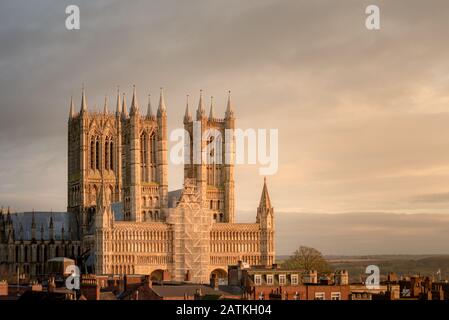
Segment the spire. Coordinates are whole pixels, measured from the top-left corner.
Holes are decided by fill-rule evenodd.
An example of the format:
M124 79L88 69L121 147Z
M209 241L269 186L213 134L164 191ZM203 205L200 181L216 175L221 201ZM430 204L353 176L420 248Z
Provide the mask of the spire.
M264 184L260 201L259 206L259 208L271 208L271 203L269 195L266 180L266 176L264 179Z
M189 96L187 93L186 98L186 105L184 119L184 123L190 122L191 121L191 117L189 107Z
M55 236L54 232L54 228L53 217L52 211L51 209L51 213L49 225L49 238L50 240L54 240Z
M154 116L152 111L151 102L151 94L148 94L148 102L147 113L147 117L150 118Z
M87 112L87 104L85 94L84 82L83 84L82 87L82 91L81 108L81 112Z
M23 240L24 238L24 231L22 223L20 221L19 226L19 234L20 240Z
M113 222L114 218L111 210L110 203L105 190L105 186L104 177L102 171L101 178L101 186L99 194L97 198L97 208L96 213L97 217L95 219L95 225L100 228L110 226Z
M97 201L98 212L100 212L100 209L104 209L108 206L106 194L105 190L105 186L103 172L101 174L101 185L100 192L98 196Z
M36 239L36 229L35 216L35 212L33 208L32 214L31 231L31 237L33 241Z
M127 117L128 116L126 102L125 93L123 93L122 109L122 115L123 117Z
M233 117L234 115L234 113L231 101L231 92L229 89L228 94L228 98L226 111L225 116L227 118Z
M116 115L118 115L121 113L120 109L121 111L120 106L120 90L118 85L117 88L117 98L116 111Z
M137 114L139 109L138 104L136 91L136 87L137 86L133 85L133 93L131 105L130 114L131 115Z
M204 91L200 90L200 97L198 106L197 111L197 117L198 119L203 117L205 113L203 101L203 92Z
M9 224L13 223L12 222L10 211L10 207L8 205L7 214L7 219L6 219Z
M54 228L53 217L52 210L51 213L49 224L49 228L52 229Z
M69 119L72 119L74 116L74 109L73 96L71 96L70 108L69 115Z
M161 86L160 91L160 96L158 108L158 116L160 116L166 113L166 108L163 89Z
M64 227L64 223L63 222L61 229L61 240L65 240L65 236L64 235L65 231Z
M108 112L107 97L107 95L105 95L104 105L103 112L105 114L109 113Z
M32 215L31 228L35 228L36 227L35 220L35 212L33 208Z
M213 120L214 116L213 107L213 96L211 96L210 112L209 113L209 120Z
M40 231L41 235L41 240L44 240L44 226L42 222Z
M68 239L69 241L72 240L72 227L70 223L69 222L68 235Z

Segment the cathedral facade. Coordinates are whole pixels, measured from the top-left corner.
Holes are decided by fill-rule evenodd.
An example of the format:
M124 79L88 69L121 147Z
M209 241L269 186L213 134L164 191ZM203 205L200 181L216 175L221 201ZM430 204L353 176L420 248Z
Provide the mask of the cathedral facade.
M190 136L185 145L189 159L184 165L184 185L182 189L168 192L168 159L167 110L162 89L155 114L149 101L145 116L141 112L134 87L129 113L124 94L117 93L115 112L110 112L106 99L102 112L89 110L83 88L80 111L76 112L71 100L68 124L68 206L63 220L59 239L48 231L42 231L41 239L34 233L22 238L14 228L24 227L18 216L14 225L11 216L1 214L0 223L0 261L11 269L20 268L19 261L25 266L24 245L30 253L27 260L40 259L42 266L20 269L31 273L45 272L45 259L61 256L81 258L93 273L104 275L119 274L144 274L179 281L189 281L197 283L209 283L211 276L225 279L228 265L243 261L251 265L271 265L275 259L274 236L274 216L265 180L255 223L235 223L234 167L232 160L235 155L235 138L224 133L235 128L234 110L229 96L224 118L215 117L212 102L207 116L201 92L195 116L192 116L187 102L183 121L185 132ZM214 161L194 161L196 142L200 146L201 152L209 152L211 143L215 146L210 154ZM220 133L220 140L206 134L211 130ZM200 141L195 141L198 124L201 132ZM40 243L43 247L37 255L35 246ZM44 249L47 241L52 249ZM50 229L50 221L45 227ZM44 258L43 249L47 252Z

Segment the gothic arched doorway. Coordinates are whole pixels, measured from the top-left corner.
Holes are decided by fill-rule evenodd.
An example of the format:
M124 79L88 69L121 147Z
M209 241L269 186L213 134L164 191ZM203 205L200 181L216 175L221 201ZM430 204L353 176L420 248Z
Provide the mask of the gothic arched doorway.
M153 271L150 275L150 279L153 281L163 281L163 275L164 271L160 269L157 269Z

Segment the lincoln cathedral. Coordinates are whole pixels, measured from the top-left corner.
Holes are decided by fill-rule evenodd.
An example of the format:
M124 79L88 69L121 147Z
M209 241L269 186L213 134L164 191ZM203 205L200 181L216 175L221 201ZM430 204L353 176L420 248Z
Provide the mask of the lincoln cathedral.
M184 184L181 190L168 191L167 109L162 88L155 114L149 101L145 112L139 108L135 87L128 112L125 94L117 93L115 112L109 110L107 98L102 111L90 110L83 87L80 109L76 109L71 99L68 123L68 159L67 212L13 212L8 208L2 209L0 216L0 272L9 275L23 275L31 278L49 274L47 260L62 257L73 259L83 272L101 275L120 275L131 274L150 275L154 278L208 284L212 275L225 282L227 266L242 261L250 265L268 266L274 263L275 256L274 239L274 215L269 196L266 181L264 181L255 223L235 223L234 163L224 161L225 157L235 157L235 138L224 134L224 130L233 130L235 126L234 110L229 94L224 118L215 117L212 102L207 116L201 92L196 113L192 115L187 101L183 122L185 131L189 133L191 142L185 145L193 156L194 134L194 122L200 123L202 132L211 129L218 130L225 138L219 141L222 161L202 162L189 161L184 164ZM202 152L213 139L201 139L200 145Z

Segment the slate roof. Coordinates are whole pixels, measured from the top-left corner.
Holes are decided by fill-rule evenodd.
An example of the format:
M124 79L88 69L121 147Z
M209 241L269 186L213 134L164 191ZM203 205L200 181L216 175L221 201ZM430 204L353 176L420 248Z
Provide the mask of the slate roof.
M55 240L61 240L61 229L63 225L64 227L65 240L69 240L69 226L76 226L76 222L73 216L67 212L56 212L36 211L34 212L36 228L36 239L41 240L41 226L44 226L44 240L49 240L49 229L50 217L53 217ZM27 241L31 240L32 212L17 212L15 213L11 213L11 217L13 224L16 239L19 239L20 235L20 226L23 226L23 240ZM112 203L111 207L116 221L124 221L123 207L122 202ZM4 213L3 217L6 221L6 213Z
M240 288L231 286L219 286L219 290L214 290L216 289L206 285L185 284L181 285L153 285L152 289L155 293L161 297L182 297L185 295L192 296L196 293L197 289L201 290L202 295L212 295L216 296L237 295L241 294L242 292Z
M113 211L115 221L123 221L124 219L123 207L123 203L121 202L111 203L112 213Z
M175 190L168 192L168 204L169 208L175 208L176 206L177 201L179 200L182 194L183 189L177 189L179 190Z
M44 230L44 240L49 240L49 227L50 217L53 217L54 230L55 236L55 240L61 240L61 229L64 224L64 228L65 240L69 240L69 228L71 216L66 212L34 212L36 227L36 239L41 240L41 227L43 224ZM23 228L23 240L31 240L31 236L32 212L21 212L17 213L11 213L11 218L13 222L13 225L16 239L19 239L20 235L20 224ZM6 219L6 214L4 214L4 219ZM74 225L75 221L73 221L72 226Z

